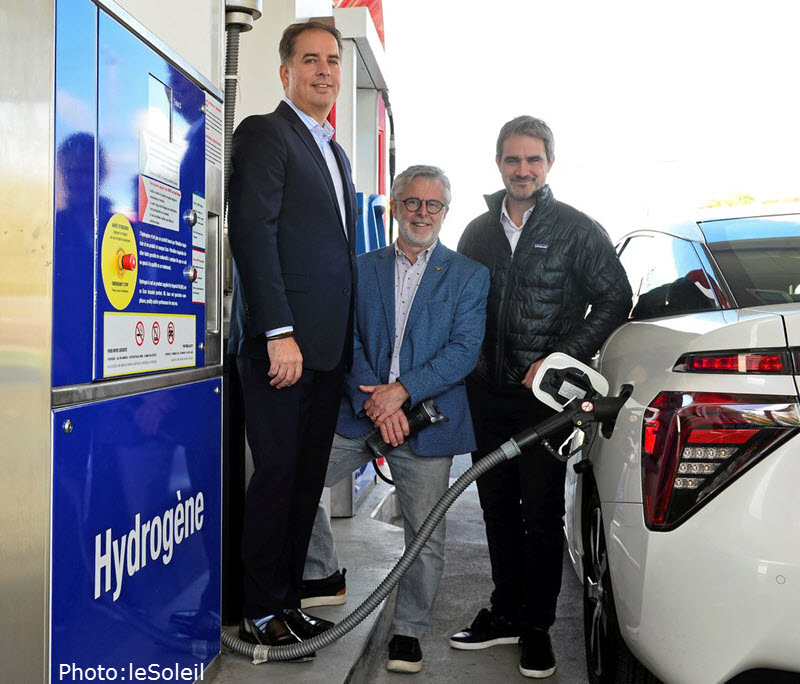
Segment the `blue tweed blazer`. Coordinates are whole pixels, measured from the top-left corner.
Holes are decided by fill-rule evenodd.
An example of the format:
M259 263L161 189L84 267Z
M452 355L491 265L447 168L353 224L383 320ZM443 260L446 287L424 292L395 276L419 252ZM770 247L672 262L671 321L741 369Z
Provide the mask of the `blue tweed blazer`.
M475 449L474 433L463 379L475 368L484 334L486 305L490 274L486 267L447 248L439 241L432 253L410 310L400 354L400 380L409 393L411 406L432 397L439 409L450 420L424 429L410 440L410 448L419 456L443 456L469 452ZM362 407L369 396L359 390L358 385L384 384L388 382L395 329L395 246L391 246L358 256L358 292L356 302L353 365L345 382L345 395L340 409L337 432L348 437L358 437L373 428Z

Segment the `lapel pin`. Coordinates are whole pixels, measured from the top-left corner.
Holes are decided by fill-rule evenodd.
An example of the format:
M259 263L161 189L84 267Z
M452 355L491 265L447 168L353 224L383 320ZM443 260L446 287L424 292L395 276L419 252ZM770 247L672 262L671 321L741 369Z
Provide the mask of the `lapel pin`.
M434 269L435 271L440 272L442 271L442 267L438 266L435 266Z

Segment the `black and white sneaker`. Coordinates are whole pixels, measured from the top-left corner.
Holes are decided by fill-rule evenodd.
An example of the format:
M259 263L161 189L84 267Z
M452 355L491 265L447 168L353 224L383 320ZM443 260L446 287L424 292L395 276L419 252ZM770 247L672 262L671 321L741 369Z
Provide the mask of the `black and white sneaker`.
M479 650L505 644L515 644L519 642L520 632L519 628L506 618L488 609L481 609L470 626L452 636L449 641L451 647L462 650Z
M523 676L533 678L545 678L550 676L555 672L556 664L549 635L546 631L539 629L525 632L520 640L522 648L519 670Z
M416 673L422 670L422 653L418 638L400 635L395 635L389 643L389 658L386 667L388 671L402 673Z
M345 577L347 570L343 569L326 578L319 580L307 580L302 582L301 591L301 609L320 606L341 605L347 602Z

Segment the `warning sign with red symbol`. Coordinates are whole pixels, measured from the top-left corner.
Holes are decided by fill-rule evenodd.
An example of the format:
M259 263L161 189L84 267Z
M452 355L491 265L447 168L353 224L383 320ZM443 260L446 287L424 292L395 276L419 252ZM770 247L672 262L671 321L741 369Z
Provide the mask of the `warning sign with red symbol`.
M152 371L191 367L196 366L196 316L172 314L168 316L142 313L106 312L104 316L104 331L103 378ZM168 344L160 344L165 329Z
M137 346L141 346L144 342L145 336L145 331L143 321L136 322L135 331L135 337Z

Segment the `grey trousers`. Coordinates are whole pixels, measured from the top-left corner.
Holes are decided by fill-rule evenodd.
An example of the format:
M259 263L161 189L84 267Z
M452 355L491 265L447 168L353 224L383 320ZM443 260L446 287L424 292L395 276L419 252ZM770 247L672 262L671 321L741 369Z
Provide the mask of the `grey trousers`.
M405 544L409 544L435 504L448 487L452 457L423 457L415 455L405 442L389 454L388 459L404 522ZM393 633L402 635L421 638L429 628L444 564L445 544L445 521L442 520L411 567L401 580L398 587L393 624ZM338 561L328 513L320 501L315 520L306 560L304 580L324 579L337 571ZM332 486L372 459L372 453L366 445L365 436L352 439L335 434L324 485Z

